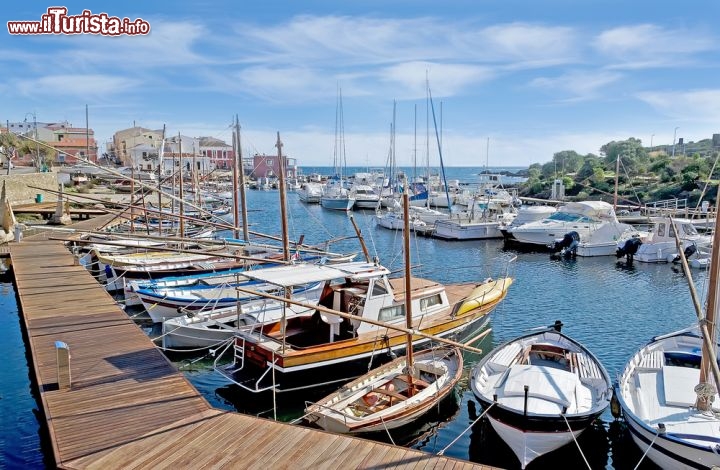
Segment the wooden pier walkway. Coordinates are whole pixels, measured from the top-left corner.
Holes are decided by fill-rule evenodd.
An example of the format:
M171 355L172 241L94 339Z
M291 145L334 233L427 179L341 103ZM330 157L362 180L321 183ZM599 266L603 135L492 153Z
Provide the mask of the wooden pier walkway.
M489 467L381 443L347 437L212 408L201 395L152 343L87 271L75 263L74 258L61 242L47 240L35 241L30 237L21 242L9 245L21 310L29 339L35 377L57 467L66 469L157 468L323 468L327 469L350 468L465 469ZM70 350L71 389L62 391L58 386L56 340L66 343Z

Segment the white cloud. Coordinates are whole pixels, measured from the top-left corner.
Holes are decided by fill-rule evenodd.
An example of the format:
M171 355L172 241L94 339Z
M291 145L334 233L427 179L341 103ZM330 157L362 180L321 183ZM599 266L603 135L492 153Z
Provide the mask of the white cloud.
M441 29L430 19L383 19L342 16L307 16L296 16L288 22L269 27L259 27L251 25L243 25L237 29L245 47L245 56L249 61L311 65L322 64L326 66L345 67L433 57L441 53L444 34L439 34Z
M454 96L469 86L490 80L495 76L489 67L466 64L455 64L422 62L418 61L401 63L379 70L378 75L381 81L391 84L397 90L391 95L399 99L423 99L426 95L426 73L428 78L433 97L443 97Z
M571 59L576 55L575 44L577 40L575 31L571 28L558 26L553 27L523 23L511 23L487 27L474 34L470 33L463 38L466 42L475 41L474 46L480 49L477 53L496 60L504 61L539 62L563 62Z
M646 92L638 94L638 98L650 105L657 111L665 115L679 120L700 122L707 121L711 122L715 127L720 120L720 89L704 89L700 90L680 91L660 91Z
M653 24L642 24L638 25L619 27L602 32L593 43L598 52L619 63L616 67L637 68L644 68L674 65L688 62L693 54L706 51L718 49L717 40L702 31L695 30L665 29Z
M601 89L606 86L619 80L622 76L621 74L608 71L574 71L555 77L542 77L534 79L530 83L531 86L560 92L569 95L575 100L585 100L595 98Z
M66 74L62 75L50 75L37 78L19 81L16 89L22 94L29 96L35 96L39 95L61 97L68 95L75 97L99 97L119 93L139 84L138 80L109 75L97 74L79 75L73 74Z

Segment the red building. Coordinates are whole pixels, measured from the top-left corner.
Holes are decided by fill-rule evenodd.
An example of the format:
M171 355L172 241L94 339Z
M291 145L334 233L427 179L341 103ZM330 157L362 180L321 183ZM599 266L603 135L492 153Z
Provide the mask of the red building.
M277 178L280 172L280 163L277 156L261 155L256 154L253 158L253 168L251 176L256 179L264 177L271 178ZM286 175L286 179L295 179L297 175L297 168L296 159L283 156L285 161Z

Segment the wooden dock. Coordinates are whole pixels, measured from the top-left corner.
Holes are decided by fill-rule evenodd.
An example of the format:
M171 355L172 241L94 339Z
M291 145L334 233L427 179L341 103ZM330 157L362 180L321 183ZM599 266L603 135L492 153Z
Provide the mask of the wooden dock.
M10 244L10 251L20 305L26 328L39 395L57 467L69 469L150 468L361 468L454 469L491 468L468 462L375 442L327 433L299 426L213 409L195 388L165 357L86 270L75 263L74 257L60 241L34 241L29 237L20 243ZM66 343L70 350L71 386L69 390L58 389L56 340Z
M57 206L57 201L52 202L47 202L19 205L13 206L13 211L15 215L26 214L38 214L44 219L49 219L55 214ZM68 210L71 217L79 220L87 219L101 215L107 214L108 210L100 208L79 208L69 206Z

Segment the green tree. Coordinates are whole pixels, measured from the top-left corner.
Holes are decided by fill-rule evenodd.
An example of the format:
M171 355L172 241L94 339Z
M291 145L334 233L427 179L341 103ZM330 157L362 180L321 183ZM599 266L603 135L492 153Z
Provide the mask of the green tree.
M614 170L618 156L622 164L620 171L624 169L631 174L636 174L645 173L649 160L647 150L642 146L642 142L638 139L632 137L624 141L613 141L601 147L601 153L605 155L605 160L606 168Z
M572 150L566 150L555 153L553 156L553 161L556 165L559 171L563 175L567 173L576 173L581 167L584 160L583 156Z

